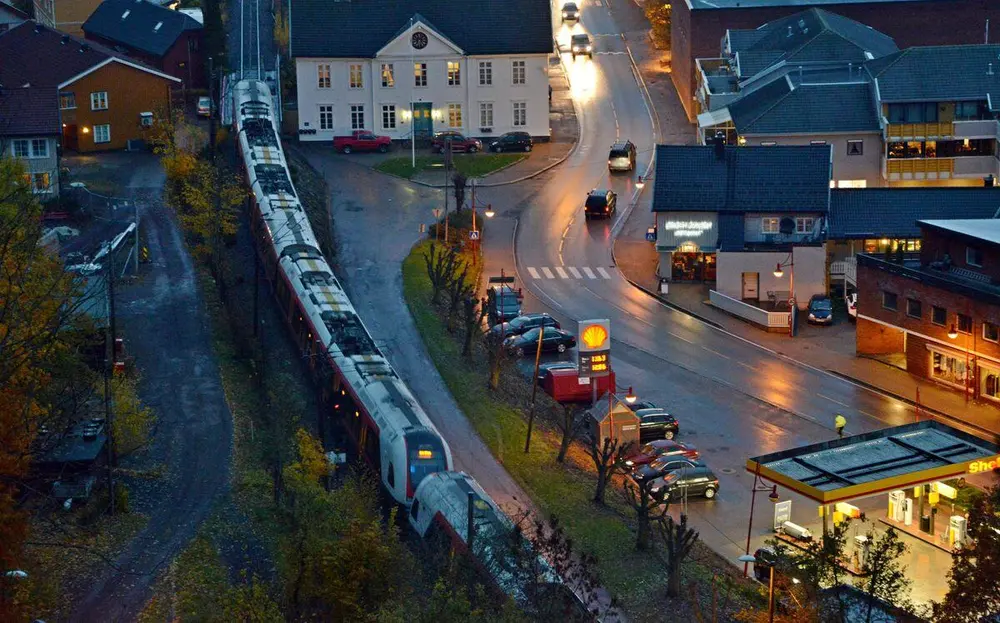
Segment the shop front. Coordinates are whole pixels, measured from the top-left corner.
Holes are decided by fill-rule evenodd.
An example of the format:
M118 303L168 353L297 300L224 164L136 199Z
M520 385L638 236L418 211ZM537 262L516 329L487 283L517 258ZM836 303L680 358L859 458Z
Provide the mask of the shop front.
M717 212L666 212L657 215L657 226L656 247L659 257L658 276L677 282L714 282L716 278L716 254L718 238Z

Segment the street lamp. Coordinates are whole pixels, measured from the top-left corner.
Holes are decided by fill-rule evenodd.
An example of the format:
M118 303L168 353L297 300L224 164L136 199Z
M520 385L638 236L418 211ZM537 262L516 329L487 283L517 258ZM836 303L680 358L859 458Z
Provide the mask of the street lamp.
M633 388L630 386L626 395L625 398L626 403L631 404L629 405L636 403L637 397L633 392Z
M768 499L772 504L776 504L779 500L779 496L777 492L777 484L768 486L761 481L760 474L760 465L758 462L752 489L752 494L745 553L749 557L750 543L752 532L752 525L756 493L759 492L769 491ZM745 564L743 574L746 578L748 571L748 564Z
M797 313L794 290L794 257L791 251L786 262L777 262L773 275L780 280L784 274L783 267L790 267L790 287L788 300L790 317L790 337L794 337L796 332L797 324L796 320Z
M958 333L956 325L953 323L950 327L947 335L951 339L955 339L958 337Z
M774 561L758 560L754 555L746 554L739 557L737 561L744 562L745 566L751 563L758 563L765 564L769 570L768 597L768 619L769 623L773 623L774 619Z

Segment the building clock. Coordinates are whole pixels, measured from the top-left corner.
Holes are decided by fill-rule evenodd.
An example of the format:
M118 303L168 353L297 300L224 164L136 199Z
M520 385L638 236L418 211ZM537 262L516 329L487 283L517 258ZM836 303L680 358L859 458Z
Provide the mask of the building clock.
M428 43L428 38L426 34L422 32L416 32L412 34L411 41L412 47L416 49L422 49L426 47Z

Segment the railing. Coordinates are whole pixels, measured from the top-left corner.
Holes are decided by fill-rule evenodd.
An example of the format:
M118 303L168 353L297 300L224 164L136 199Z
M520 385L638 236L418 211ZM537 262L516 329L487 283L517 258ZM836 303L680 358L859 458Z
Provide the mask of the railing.
M940 174L945 173L949 175L953 174L954 164L954 160L950 158L905 158L903 159L887 159L886 164L886 171L889 176L908 174L912 175L917 174L925 174L929 173Z
M954 163L953 172L956 177L959 176L982 177L991 174L995 176L998 174L998 161L996 157L992 156L973 156L969 157L962 157L954 159Z
M723 294L715 290L710 290L710 300L713 305L726 312L768 329L788 329L790 322L790 313L769 311L748 304Z
M955 157L887 159L884 164L883 175L889 180L908 179L942 179L961 176L966 177L980 177L991 174L997 175L1000 164L996 157L988 155L980 156L970 156ZM904 175L912 177L903 178Z
M931 122L929 123L908 123L898 124L890 123L887 127L887 133L889 140L894 140L914 138L941 137L954 136L954 128L952 122Z
M831 278L842 278L847 282L856 285L857 281L856 273L857 269L856 257L852 256L844 260L831 262L830 269L830 274Z
M969 121L955 121L953 124L953 136L956 138L992 138L996 139L1000 134L1000 123L996 120L973 120Z

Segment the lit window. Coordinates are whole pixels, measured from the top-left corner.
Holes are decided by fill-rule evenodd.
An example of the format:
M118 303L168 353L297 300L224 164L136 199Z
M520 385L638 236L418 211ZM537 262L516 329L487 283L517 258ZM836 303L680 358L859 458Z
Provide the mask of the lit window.
M320 130L334 130L334 122L333 105L319 105L319 122Z
M50 181L50 175L47 171L42 173L35 173L31 174L31 185L33 193L46 193L51 192Z
M317 66L318 78L318 88L324 89L331 87L331 81L330 64L320 64Z
M110 142L110 124L105 124L103 125L98 125L94 126L94 142L97 144L106 143Z
M492 86L492 61L479 61L479 86Z
M815 221L814 218L808 217L799 217L795 219L796 227L796 234L807 234L812 233Z
M394 88L395 83L394 80L394 65L390 63L383 63L381 66L381 79L383 88Z
M100 92L95 92L91 93L91 106L92 110L108 110L108 96L106 91L102 91Z
M518 127L522 127L527 125L526 116L526 102L513 102L513 126Z
M364 105L351 105L351 120L352 130L360 130L364 129Z
M385 129L396 129L396 109L395 105L382 105L382 127Z
M448 121L449 127L456 128L461 128L463 124L461 104L448 104Z
M761 219L762 233L767 234L776 234L780 232L780 219L777 217L764 217Z
M349 87L352 89L359 89L363 88L363 80L362 65L358 64L351 64L349 67L349 76L350 74Z
M480 128L492 128L493 124L493 102L480 102Z
M414 63L414 87L427 87L427 63Z
M447 61L447 70L448 86L461 86L461 73L460 62L456 61Z
M516 60L512 62L512 83L515 85L524 85L526 82L526 64L524 60Z

